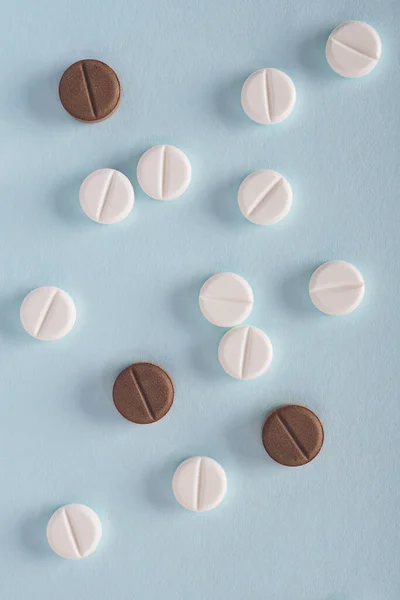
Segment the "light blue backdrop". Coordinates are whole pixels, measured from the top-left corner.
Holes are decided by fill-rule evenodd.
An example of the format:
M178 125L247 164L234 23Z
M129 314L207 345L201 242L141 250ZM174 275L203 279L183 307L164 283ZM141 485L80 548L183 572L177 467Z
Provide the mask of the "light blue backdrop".
M397 0L144 0L23 0L2 6L0 282L0 419L1 459L0 532L1 556L0 597L5 600L182 600L398 600L400 596L400 513L399 282L400 4ZM256 305L248 322L266 330L276 353L270 372L255 382L238 382L225 375L217 362L217 346L223 331L204 321L197 306L198 290L206 278L223 269L243 274L254 289ZM101 124L86 125L73 120L58 103L57 88L62 71L77 59L93 57L106 61L120 74L124 96L117 114ZM264 452L259 435L268 410L284 402L305 403L321 417L327 435L322 453L311 465L293 470L274 464ZM116 373L137 359L157 361L171 373L177 389L173 408L166 418L153 426L136 426L122 419L112 405L111 390ZM344 80L332 72L324 59L324 42L332 27L348 19L364 19L379 30L384 52L377 69L361 80ZM171 495L171 479L178 462L196 453L212 456L226 468L230 492L220 509L200 516L181 509ZM329 319L312 307L307 294L308 278L316 266L330 259L347 259L360 269L366 280L366 300L352 316ZM81 562L65 562L50 551L44 535L48 518L58 506L71 502L87 503L99 513L105 533L97 553ZM240 86L252 71L267 66L284 69L294 80L299 98L291 117L279 126L259 127L245 116L240 106ZM27 336L19 323L19 305L25 294L39 285L59 285L75 298L79 317L71 335L56 343L39 343ZM194 168L192 186L180 200L164 204L147 198L137 186L135 171L138 158L151 144L171 143L185 150ZM132 179L137 197L133 213L121 225L105 227L90 222L77 203L80 183L90 171L104 167L118 168ZM238 185L247 174L259 168L277 169L292 182L294 207L286 219L272 228L256 228L242 217L235 202Z

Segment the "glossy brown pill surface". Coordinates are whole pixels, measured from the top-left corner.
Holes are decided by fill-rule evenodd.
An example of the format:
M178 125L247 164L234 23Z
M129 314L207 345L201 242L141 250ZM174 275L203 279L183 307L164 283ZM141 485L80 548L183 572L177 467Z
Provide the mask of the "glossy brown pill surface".
M61 78L59 86L59 96L64 109L75 118L84 122L100 122L113 114L119 105L121 96L121 87L118 77L111 67L100 61L91 59L87 59L76 62L65 71Z
M115 380L113 391L113 398L115 406L122 416L132 422L140 424L149 424L158 421L168 413L172 405L174 397L174 387L171 378L165 370L155 364L143 362L139 362L131 365L122 371Z
M283 465L293 467L307 464L315 458L322 448L324 437L323 427L317 416L309 409L303 406L295 405L283 405L274 410L267 418L264 424L262 432L262 439L265 450L273 460Z

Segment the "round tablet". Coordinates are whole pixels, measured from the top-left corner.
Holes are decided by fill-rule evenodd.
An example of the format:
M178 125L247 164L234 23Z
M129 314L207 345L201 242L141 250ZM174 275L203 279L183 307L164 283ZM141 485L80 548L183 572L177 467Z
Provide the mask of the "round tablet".
M212 459L207 457L200 457L196 456L188 459L179 465L174 474L172 484L173 492L178 503L187 509L196 512L202 512L214 509L222 502L226 494L227 488L227 478L224 470L219 463Z
M76 319L76 310L75 305L71 297L64 291L59 288L51 286L45 286L34 289L26 296L22 303L20 311L20 319L25 330L34 338L44 341L52 341L64 337L72 328Z
M323 446L324 434L322 424L316 415L306 407L297 405L283 405L274 410L267 418L264 424L262 432L262 439L265 450L273 460L283 465L292 467L301 466L310 462L317 456Z
M349 21L338 26L331 32L326 45L326 58L331 68L340 75L347 78L357 78L367 74L374 69L381 55L381 41L377 32L369 24L359 21Z
M113 389L113 398L115 406L122 416L132 422L140 424L149 424L158 421L167 414L172 405L174 397L174 387L171 378L164 369L152 363L140 362L131 365L123 370L116 378Z
M363 278L361 274L356 267L349 263L344 261L330 261L320 266L313 274L309 283L309 294L312 301L319 310L329 315L345 315L354 311L360 304L364 296L365 286Z
M151 148L144 153L139 161L137 169L137 177L140 186L145 193L152 198L158 200L169 200L176 199L184 193L190 184L191 178L191 166L189 161L185 154L179 149L170 145L159 145Z
M199 303L202 314L209 321L215 325L222 327L229 327L237 325L243 322L250 314L253 308L254 298L252 290L250 286L244 278L236 274L228 272L223 272L210 277L203 285L200 291L199 298Z
M218 355L219 361L224 370L231 376L237 379L246 380L257 378L266 372L270 366L273 356L273 350L271 342L267 335L261 330L255 327L249 326L242 326L231 329L223 336L220 342L218 350Z
M48 523L47 528L47 540L52 550L64 559L75 560L85 558L95 551L100 541L102 534L102 528L100 520L97 514L90 508L81 504L69 504L62 507L55 511Z
M83 122L99 122L109 117L116 111L121 99L121 88L119 80L113 69L101 61L90 59L86 59L77 62L70 66L63 74L59 85L59 95L62 105L70 115Z
M277 223L287 215L292 205L292 188L286 179L281 175L275 171L269 170L259 170L247 176L241 184L238 193L238 201L239 207L243 215L251 222L260 225L269 225Z
M114 169L105 168L93 172L86 177L81 186L79 196L81 206L86 215L92 220L102 224L111 224L116 223L124 219L132 210L134 203L134 191L131 183L125 175Z
M266 68L257 71L249 76L242 87L241 98L242 107L250 119L260 124L272 124L279 123L288 117L292 111L296 100L296 92L295 87L290 77L282 71L272 68Z

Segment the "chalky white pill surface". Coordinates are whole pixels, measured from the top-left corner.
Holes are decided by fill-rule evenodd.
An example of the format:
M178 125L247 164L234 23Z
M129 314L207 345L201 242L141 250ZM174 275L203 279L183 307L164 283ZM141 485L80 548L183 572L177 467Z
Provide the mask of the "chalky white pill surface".
M240 324L248 317L252 310L254 301L253 291L247 281L242 277L236 274L228 272L223 272L210 277L203 285L200 291L199 298L199 303L202 314L209 321L215 325L222 327L229 327Z
M64 291L59 288L51 286L45 286L34 289L26 296L22 303L20 311L20 319L25 330L34 338L44 341L52 341L64 337L72 328L76 319L76 310L75 305L71 297Z
M116 223L124 219L132 210L134 203L134 191L131 183L125 175L114 169L105 168L93 172L85 178L81 186L79 196L81 206L86 215L95 222L103 224L111 224Z
M331 32L326 45L326 56L328 63L333 70L340 75L347 78L357 78L367 74L375 67L381 55L381 41L379 35L371 26L364 22L358 21L349 21L338 26Z
M213 459L206 457L200 457L196 456L188 459L179 465L174 474L172 484L173 492L177 501L186 509L196 512L202 512L214 509L222 502L226 494L227 488L227 478L224 470L219 463Z
M296 99L296 91L292 80L285 72L272 68L266 68L257 71L249 76L242 87L241 98L242 107L250 119L260 124L273 124L281 122L289 116L293 109Z
M48 523L47 528L47 540L52 550L64 559L75 560L85 558L94 552L98 545L102 535L102 528L100 520L97 514L90 508L84 505L78 504L70 504L62 507L55 511Z
M191 166L189 161L185 154L179 149L170 145L160 145L151 148L144 153L139 161L137 169L137 177L140 186L145 193L152 198L158 200L169 200L176 199L184 193L190 184L191 178Z
M277 223L287 215L291 207L293 198L292 189L289 183L283 176L276 172L271 170L259 170L246 177L240 186L238 193L238 201L239 207L243 215L251 222L260 225L269 225Z
M329 315L345 315L350 313L356 309L360 304L364 296L365 286L363 278L361 274L356 267L349 263L344 261L331 261L320 266L313 274L309 283L309 291L310 297L315 306L321 311Z
M260 376L266 372L271 364L273 356L273 350L271 342L267 335L261 330L255 327L249 326L242 326L229 330L223 337L220 342L218 350L218 355L219 361L224 370L231 376L237 379L245 380L254 379Z

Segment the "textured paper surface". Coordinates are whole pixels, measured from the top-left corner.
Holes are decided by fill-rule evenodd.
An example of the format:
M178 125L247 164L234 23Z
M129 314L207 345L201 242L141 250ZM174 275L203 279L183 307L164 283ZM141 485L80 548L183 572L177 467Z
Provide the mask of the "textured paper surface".
M115 600L398 600L400 594L399 541L400 511L399 278L400 4L397 0L302 0L143 0L69 0L23 0L2 6L1 180L0 259L0 423L2 492L0 496L1 599ZM252 382L237 382L224 373L217 361L217 345L224 332L203 319L198 306L198 293L206 278L221 270L233 271L247 278L255 294L255 308L247 323L264 329L274 345L274 360L268 374ZM122 104L111 119L96 125L79 124L64 111L56 95L60 76L71 63L87 56L105 61L116 70L123 86ZM266 455L261 440L262 421L271 409L286 402L306 403L323 421L326 436L323 451L311 465L294 470L277 466ZM149 427L131 425L117 414L110 394L119 370L137 360L155 361L170 373L176 388L174 407L162 421ZM382 59L373 73L359 80L343 80L328 67L324 54L326 37L337 24L351 18L367 20L382 35ZM44 538L47 521L56 508L70 502L85 503L99 513L105 533L96 554L78 564L70 564L53 555ZM281 125L261 127L249 120L240 107L240 86L251 72L270 65L288 72L297 87L297 103L291 116ZM366 284L365 300L353 315L336 319L319 314L308 298L308 278L318 265L332 259L346 259L362 271ZM229 490L222 507L205 515L192 515L175 502L170 484L177 464L192 455L211 455L226 469ZM166 203L150 200L139 190L134 173L138 158L150 145L173 143L187 154L193 169L192 185L181 199ZM64 288L77 304L77 323L69 335L59 342L41 343L29 338L19 323L19 306L26 293L43 284ZM105 228L93 223L81 211L78 196L80 183L91 171L106 167L119 169L134 182L136 205L125 222ZM292 212L279 224L267 229L254 226L241 215L235 196L241 181L253 170L275 169L290 181L294 195Z

